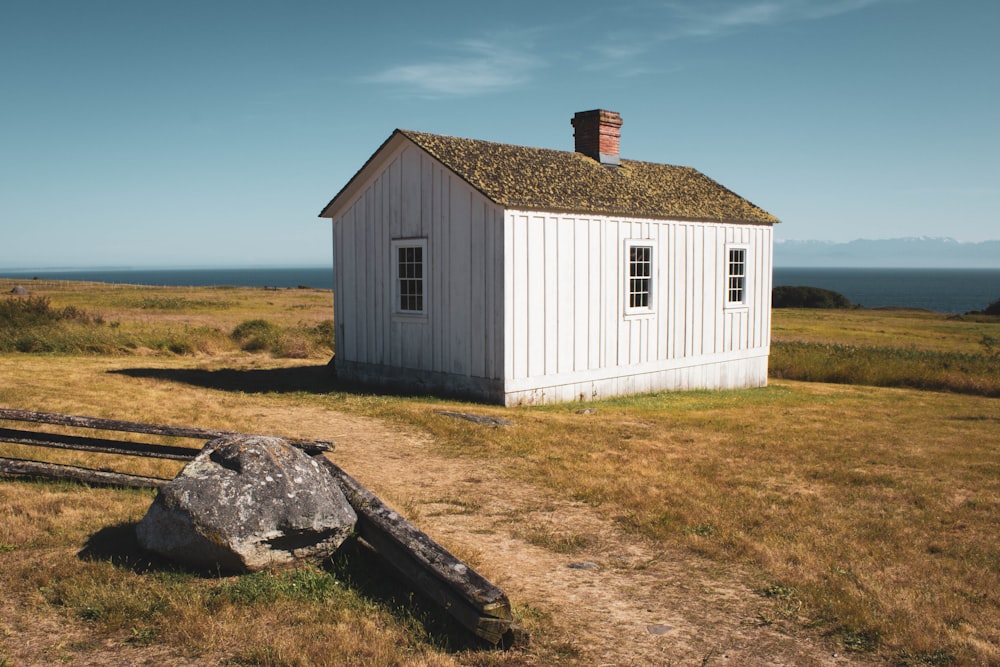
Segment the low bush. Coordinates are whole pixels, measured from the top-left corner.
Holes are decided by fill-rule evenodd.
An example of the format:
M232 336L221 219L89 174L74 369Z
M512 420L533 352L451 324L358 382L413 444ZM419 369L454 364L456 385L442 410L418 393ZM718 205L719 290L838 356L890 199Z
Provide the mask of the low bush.
M85 312L73 306L67 306L60 309L52 307L50 300L46 297L30 297L24 298L10 297L0 302L0 328L22 328L46 325L61 321L90 321L91 319Z
M804 286L777 286L772 289L772 306L776 308L850 308L854 305L844 296L837 292L821 288Z
M281 336L281 327L265 319L253 319L244 321L235 327L231 335L244 351L266 351L275 349Z
M316 325L301 325L285 328L264 319L245 320L235 327L231 335L232 339L246 352L266 352L276 357L287 358L307 358L331 352L333 344L333 320L324 321Z
M1000 316L1000 298L991 303L983 312L989 315Z

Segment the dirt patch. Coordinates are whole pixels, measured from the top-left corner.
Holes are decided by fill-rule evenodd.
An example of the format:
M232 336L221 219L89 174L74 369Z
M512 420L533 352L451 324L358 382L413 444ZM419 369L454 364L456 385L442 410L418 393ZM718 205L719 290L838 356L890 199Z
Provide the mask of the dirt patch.
M836 646L782 622L773 602L750 590L746 573L730 566L724 567L684 550L668 550L624 532L612 517L601 516L591 507L510 478L490 463L440 455L429 438L377 420L309 408L258 413L273 432L292 432L336 439L337 448L330 458L448 548L467 561L506 591L520 614L543 614L548 631L534 639L553 651L592 665L724 664L729 665L833 665L869 663L865 656L838 654Z
M835 645L802 629L769 600L751 590L748 573L698 557L687 550L665 548L627 533L615 520L589 506L508 477L500 466L479 460L445 456L426 435L378 419L339 413L321 407L274 405L254 406L254 422L263 432L335 440L337 449L329 457L434 538L506 591L525 625L534 629L531 647L509 658L512 665L567 663L586 665L832 665L873 663L867 655L839 654ZM191 658L168 646L135 647L89 639L86 624L61 616L16 606L0 609L0 656L16 666L71 661L75 664L218 664L210 657ZM458 654L458 662L477 658Z

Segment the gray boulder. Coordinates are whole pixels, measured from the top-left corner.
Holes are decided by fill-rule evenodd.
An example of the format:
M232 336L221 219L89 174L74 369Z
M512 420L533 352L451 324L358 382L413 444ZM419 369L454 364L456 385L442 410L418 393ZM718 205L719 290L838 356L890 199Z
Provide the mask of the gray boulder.
M358 518L332 476L316 460L278 437L245 436L214 439L169 483L163 487L136 529L139 544L145 549L195 567L241 572L288 566L301 561L317 563L331 556L352 531Z

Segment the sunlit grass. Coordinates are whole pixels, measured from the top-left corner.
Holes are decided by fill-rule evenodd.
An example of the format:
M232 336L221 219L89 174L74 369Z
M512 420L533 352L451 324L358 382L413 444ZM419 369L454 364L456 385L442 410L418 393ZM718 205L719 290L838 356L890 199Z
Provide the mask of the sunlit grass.
M843 374L841 385L774 380L768 388L744 391L660 393L590 403L510 409L443 400L347 391L321 372L326 357L318 353L302 362L244 350L231 333L243 322L263 320L264 341L277 329L320 326L331 311L330 296L247 290L106 293L51 296L55 305L105 313L127 327L209 326L222 332L227 340L208 354L114 357L87 355L0 354L0 405L113 418L320 438L327 434L297 431L296 410L338 410L392 420L430 434L438 453L498 462L506 474L592 506L636 537L664 546L686 548L716 561L751 568L754 589L775 602L774 615L758 621L816 628L840 642L844 650L876 652L892 664L1000 664L1000 403L989 395L997 380L989 340L999 338L996 318L965 319L910 311L774 311L774 368L793 351L799 367ZM296 649L292 627L346 637L337 650L373 640L384 664L454 664L454 657L435 652L407 622L378 609L360 612L356 623L305 618L318 610L339 619L333 597L299 607L281 580L257 582L281 614L195 579L162 580L99 562L81 563L69 556L104 526L137 520L150 495L56 485L2 483L0 535L0 593L26 599L44 588L60 594L37 603L57 607L123 641L170 644L189 641L199 656L221 651L245 623L263 638L243 647L236 664L327 664L312 640ZM587 550L587 536L522 526L519 539L560 554ZM493 429L437 415L436 408L504 417L516 426ZM169 477L172 468L115 460L132 471ZM50 458L94 466L92 454L47 453ZM442 498L442 511L478 511L460 498ZM143 594L133 608L117 597L131 585ZM949 385L930 382L940 362L948 362ZM491 656L476 664L516 664L516 657ZM845 372L825 350L833 350L855 366ZM937 391L862 386L858 383L930 387ZM882 383L875 374L892 372L896 379ZM980 383L962 395L962 383Z

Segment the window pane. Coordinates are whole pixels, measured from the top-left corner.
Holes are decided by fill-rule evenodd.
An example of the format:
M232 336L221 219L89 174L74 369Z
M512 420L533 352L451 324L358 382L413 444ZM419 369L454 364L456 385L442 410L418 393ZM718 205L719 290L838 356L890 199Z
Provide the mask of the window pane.
M729 250L728 264L728 276L727 303L743 303L745 299L746 271L746 249L740 248L734 248Z
M629 308L649 308L651 301L650 297L651 289L651 246L637 246L629 247L629 277L627 301Z
M397 254L397 269L399 304L399 310L403 312L423 312L423 248L419 246L399 246Z

